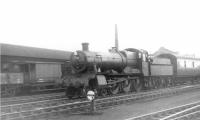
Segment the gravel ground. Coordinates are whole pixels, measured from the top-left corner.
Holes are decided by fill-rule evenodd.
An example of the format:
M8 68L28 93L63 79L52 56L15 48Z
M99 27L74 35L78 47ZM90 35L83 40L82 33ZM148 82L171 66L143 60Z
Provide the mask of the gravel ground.
M122 105L113 107L102 111L98 111L97 113L93 114L88 113L72 114L68 114L62 113L58 115L52 116L48 118L40 120L122 120L133 117L139 116L145 114L162 110L167 109L178 106L190 103L195 102L200 100L200 90L197 90L199 91L184 93L180 94L175 96L164 98L153 100L144 100L132 103Z

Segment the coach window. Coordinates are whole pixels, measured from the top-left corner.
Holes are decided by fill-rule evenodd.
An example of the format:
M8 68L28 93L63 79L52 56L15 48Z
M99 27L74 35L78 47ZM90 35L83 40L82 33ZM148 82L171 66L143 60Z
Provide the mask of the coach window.
M195 68L194 61L192 63L193 68Z
M184 66L186 69L186 61L184 61Z

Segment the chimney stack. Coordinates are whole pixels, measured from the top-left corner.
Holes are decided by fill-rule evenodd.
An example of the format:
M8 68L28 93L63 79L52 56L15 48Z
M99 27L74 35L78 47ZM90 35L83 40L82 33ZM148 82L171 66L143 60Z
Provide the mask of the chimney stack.
M82 43L82 50L85 51L89 51L89 47L88 49L89 43Z
M115 47L117 51L119 50L118 39L118 33L117 24L115 24Z

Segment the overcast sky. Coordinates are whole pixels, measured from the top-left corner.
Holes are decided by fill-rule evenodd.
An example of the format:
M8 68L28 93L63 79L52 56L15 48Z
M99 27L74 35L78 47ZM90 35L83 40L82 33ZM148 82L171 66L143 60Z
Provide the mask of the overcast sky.
M147 50L151 53L156 51L162 46L168 49L185 54L195 54L200 57L200 50L199 44L200 38L200 0L129 0L82 0L0 0L0 39L1 43L4 43L54 49L73 51L81 48L81 43L86 42L90 43L89 50L100 51L106 51L114 45L114 25L118 24L119 45L120 49L131 48L138 48Z

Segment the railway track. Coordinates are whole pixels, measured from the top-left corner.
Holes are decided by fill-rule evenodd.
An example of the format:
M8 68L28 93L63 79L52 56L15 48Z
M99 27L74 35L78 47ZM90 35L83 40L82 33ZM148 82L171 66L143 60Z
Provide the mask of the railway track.
M63 96L64 97L58 96L49 96L49 99L45 100L35 101L33 102L21 103L17 104L5 105L1 106L1 113L4 114L10 114L19 112L23 111L36 110L47 107L52 106L58 106L62 104L73 103L71 102L86 100L84 99L70 100L67 98ZM38 100L38 98L36 99ZM43 99L42 97L41 99Z
M61 92L63 93L44 94L37 95L27 96L16 97L6 98L1 98L1 106L8 105L18 104L23 103L34 102L38 101L47 100L54 99L63 98L65 97L65 93Z
M20 104L26 103L39 101L50 100L55 99L64 98L66 97L64 92L60 92L62 93L57 93L45 94L35 95L15 97L3 98L1 98L1 106L9 105ZM155 90L154 88L153 90ZM119 93L118 95L120 95Z
M137 117L126 119L127 120L197 120L198 117L200 120L200 101L198 101L193 103L192 103L176 107L165 110L160 111L144 115Z
M47 94L43 95L25 96L21 98L19 97L10 98L6 100L5 98L2 102L1 100L1 113L9 113L13 112L26 110L29 109L37 109L42 107L49 106L57 105L65 103L69 103L77 101L81 101L81 99L77 99L69 100L69 99L65 97L64 93L55 94ZM119 94L115 96L119 96L122 94ZM101 98L103 98L102 96ZM84 100L83 98L82 100Z
M68 113L77 112L75 113L84 112L89 112L90 110L90 102L86 100L73 102L71 103L65 101L67 100L62 100L58 100L53 102L48 101L44 102L45 101L37 103L39 102L32 103L30 107L27 102L27 106L23 108L22 106L18 107L18 109L13 109L15 107L9 107L5 108L2 109L1 120L5 120L22 119L37 119L37 117L41 117L43 116L48 117L48 115L52 115L57 114L61 112L70 112ZM143 92L135 94L132 94L117 96L105 98L96 99L95 102L96 109L99 110L103 109L117 105L138 100L145 99L152 99L169 96L188 91L199 89L200 88L199 84L195 86L188 86L175 88L171 89L169 88L151 91L149 92ZM14 111L9 111L10 109L10 108Z

